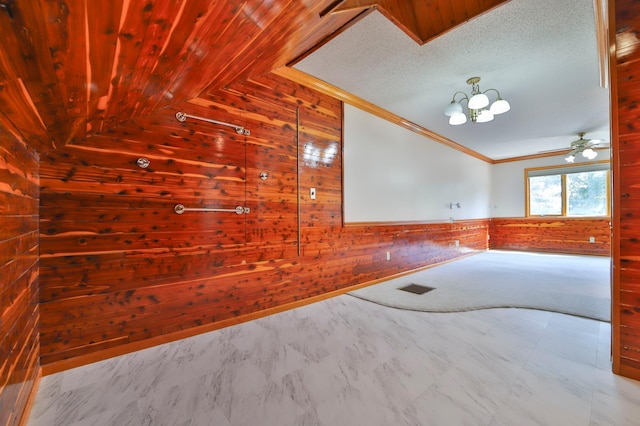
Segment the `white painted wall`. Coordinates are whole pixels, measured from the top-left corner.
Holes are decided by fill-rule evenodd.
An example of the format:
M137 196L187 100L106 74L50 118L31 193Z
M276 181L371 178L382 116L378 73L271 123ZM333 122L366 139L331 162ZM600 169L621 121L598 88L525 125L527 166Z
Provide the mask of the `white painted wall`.
M492 165L436 142L349 105L344 105L344 200L345 222L376 222L435 221L500 217L525 217L525 198L524 169L566 164L563 155ZM609 150L600 150L597 160L609 159ZM460 203L460 207L449 208L450 203ZM583 162L579 156L575 164Z
M364 222L435 221L483 218L489 217L491 182L491 165L351 106L345 103L344 124L344 205L346 222ZM460 207L449 208L450 203L460 203Z
M565 166L569 165L564 159L564 155L527 160L521 161L498 164L492 165L491 188L491 200L490 217L525 217L525 185L524 170L528 168L534 168L560 165ZM595 161L610 159L610 150L598 150L598 156ZM579 155L576 159L575 165L585 162Z

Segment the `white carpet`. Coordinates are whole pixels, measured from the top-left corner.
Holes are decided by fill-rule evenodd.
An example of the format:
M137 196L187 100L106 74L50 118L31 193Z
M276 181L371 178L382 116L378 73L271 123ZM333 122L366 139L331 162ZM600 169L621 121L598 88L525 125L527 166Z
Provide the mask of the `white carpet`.
M347 293L353 296L383 305L405 309L429 312L451 312L504 307L532 308L563 313L610 322L610 257L580 256L492 250ZM436 288L421 296L397 289L409 284L416 284Z

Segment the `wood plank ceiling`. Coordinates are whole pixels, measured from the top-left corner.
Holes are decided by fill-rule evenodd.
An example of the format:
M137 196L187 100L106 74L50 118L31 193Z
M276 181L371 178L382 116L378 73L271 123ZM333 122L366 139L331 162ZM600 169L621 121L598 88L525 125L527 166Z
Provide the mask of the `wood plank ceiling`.
M334 7L330 10L334 13L355 10L361 10L376 7L379 11L419 44L423 44L477 16L505 3L505 0L404 0L342 0L334 3Z
M191 1L143 0L89 1L85 0L34 0L30 1L0 0L0 123L7 129L31 141L37 150L45 151L70 143L81 143L85 138L174 103L192 99L228 85L285 65L355 21L357 17L376 7L417 41L422 43L506 1L502 0L431 1L423 0L336 1L263 0Z

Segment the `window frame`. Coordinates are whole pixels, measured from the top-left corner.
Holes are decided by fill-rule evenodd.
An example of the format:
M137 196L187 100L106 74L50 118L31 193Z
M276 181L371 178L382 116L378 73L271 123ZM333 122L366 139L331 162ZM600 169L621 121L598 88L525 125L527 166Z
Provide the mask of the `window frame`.
M588 162L572 165L562 165L528 168L524 168L525 198L525 217L539 218L546 217L571 218L610 217L611 213L611 174L610 163L607 159L602 161ZM601 215L579 216L567 216L568 208L567 185L567 174L585 172L590 172L592 171L606 171L606 214ZM562 201L561 214L536 215L530 213L530 187L529 178L537 176L548 176L551 175L561 175L561 193Z

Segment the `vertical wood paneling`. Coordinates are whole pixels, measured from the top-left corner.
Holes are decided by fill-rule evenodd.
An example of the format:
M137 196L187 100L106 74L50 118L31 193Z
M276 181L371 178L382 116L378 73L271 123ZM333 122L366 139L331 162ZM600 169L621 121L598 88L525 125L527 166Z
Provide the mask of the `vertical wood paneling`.
M5 425L19 424L30 397L35 390L34 385L39 373L38 306L38 160L36 155L10 133L0 123L0 275L1 279L0 298L0 424Z
M638 167L640 163L640 151L637 146L640 141L640 108L640 42L636 36L640 31L640 2L628 0L609 1L610 32L611 42L616 44L611 63L612 129L612 165L615 197L613 217L614 235L614 251L613 296L614 308L612 313L613 357L614 371L640 380L640 245L638 245L638 230L640 226L640 193L638 189L640 182L640 175Z
M571 254L611 256L611 242L610 219L606 218L492 218L490 222L490 249L524 250ZM590 243L590 237L594 237L596 242Z

